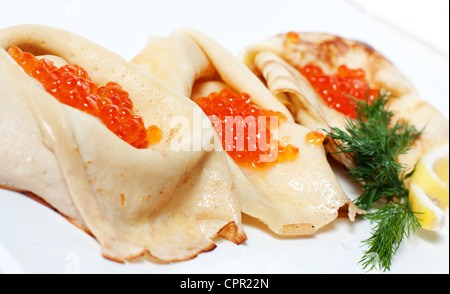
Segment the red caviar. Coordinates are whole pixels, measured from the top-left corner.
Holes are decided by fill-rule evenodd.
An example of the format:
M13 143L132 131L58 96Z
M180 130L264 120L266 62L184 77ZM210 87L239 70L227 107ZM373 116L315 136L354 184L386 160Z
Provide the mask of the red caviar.
M294 32L291 31L286 34L286 41L293 44L298 43L300 41L300 37L298 33Z
M306 77L313 87L323 99L328 106L351 118L356 118L356 110L357 104L356 100L361 100L365 101L366 96L370 101L378 97L378 90L370 89L366 79L365 71L361 69L350 69L344 65L339 66L337 73L334 75L326 75L319 66L309 64L299 70Z
M315 145L321 145L324 141L326 137L325 135L319 132L315 131L311 131L306 134L305 139L308 143Z
M235 94L229 90L225 89L220 92L214 92L205 97L198 98L195 101L210 119L222 143L223 148L234 160L240 166L253 168L264 169L281 162L295 159L300 150L292 145L281 146L279 142L273 138L270 126L276 123L276 127L286 119L282 113L259 108L251 102L251 98L247 93Z
M30 53L24 52L17 47L13 46L8 49L8 52L15 61L23 68L26 73L40 82L48 93L52 94L60 102L80 110L97 117L102 121L105 126L123 140L137 148L146 148L150 142L155 143L161 139L161 131L157 132L152 131L150 132L145 128L143 119L140 116L133 114L133 104L128 93L118 84L113 82L109 82L104 86L99 86L91 80L86 71L78 65L65 65L59 68L51 61L45 58L40 60ZM151 131L158 127L150 126Z

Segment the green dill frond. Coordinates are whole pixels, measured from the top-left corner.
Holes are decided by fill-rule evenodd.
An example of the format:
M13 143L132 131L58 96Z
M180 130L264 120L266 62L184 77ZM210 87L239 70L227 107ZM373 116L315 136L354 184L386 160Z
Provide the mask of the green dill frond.
M397 122L391 127L393 113L387 109L387 103L392 97L388 94L380 93L379 98L374 100L358 101L357 120L347 119L345 130L337 128L331 128L331 132L327 132L329 137L340 142L339 152L344 152L349 154L354 164L355 168L349 171L352 181L361 183L364 192L355 202L361 209L369 209L373 203L384 197L393 198L401 198L405 197L404 176L405 167L397 161L398 156L407 152L411 144L420 136L421 132L404 122Z
M379 92L379 98L372 100L358 101L357 120L347 119L345 129L333 128L328 133L329 137L339 142L339 153L347 153L353 161L354 168L348 171L352 181L360 183L364 191L354 202L362 209L367 210L374 208L376 212L368 214L364 217L376 224L369 239L362 242L370 248L365 253L360 263L366 268L372 269L376 266L384 270L389 270L391 265L391 259L395 255L402 240L410 235L420 224L408 204L408 190L403 182L412 174L405 174L406 167L396 161L398 156L407 152L414 141L419 137L422 132L402 121L398 121L392 124L393 113L388 109L387 103L393 97L389 94ZM380 200L385 200L384 206Z
M419 222L413 212L405 205L393 202L378 208L376 212L368 214L366 217L375 225L371 233L371 237L362 242L369 247L365 252L360 262L363 268L369 270L378 269L383 271L390 270L392 258L394 257L402 241L406 239L420 227Z

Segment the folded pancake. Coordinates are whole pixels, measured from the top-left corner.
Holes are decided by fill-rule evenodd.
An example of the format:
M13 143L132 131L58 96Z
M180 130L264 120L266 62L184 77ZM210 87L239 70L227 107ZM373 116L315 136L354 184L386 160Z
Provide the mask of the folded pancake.
M151 75L144 73L133 64L111 52L81 37L60 29L33 25L23 25L0 30L0 185L4 188L36 195L75 224L93 235L99 242L103 256L115 261L124 262L146 254L163 261L179 261L193 258L200 253L215 248L214 238L219 235L237 244L244 242L247 238L242 228L240 208L225 153L219 144L211 151L201 149L196 151L173 150L170 146L173 136L183 129L170 129L169 121L175 116L183 116L192 124L194 109L198 109L197 105L171 89ZM128 92L134 106L134 111L143 119L145 126L156 125L163 131L162 140L143 148L137 148L124 141L106 127L97 117L61 103L46 91L41 84L27 74L6 51L11 46L16 46L37 56L42 55L59 62L80 66L89 73L91 79L100 86L112 81L118 83ZM186 144L192 144L193 139L190 133L185 133Z
M213 123L215 118L232 109L239 98L246 100L251 99L252 105L245 105L255 111L268 111L272 114L276 114L284 121L279 124L277 131L280 147L288 150L298 150L297 154L291 154L287 160L279 161L275 160L269 165L259 169L261 162L246 164L231 156L233 149L224 147L229 153L228 159L243 212L263 222L274 232L281 235L295 235L312 234L336 218L340 209L347 209L349 218L353 221L356 214L361 212L346 196L336 178L327 160L322 143L316 144L307 141L307 136L312 134L310 130L296 123L287 108L275 98L250 70L222 46L201 32L192 29L182 28L163 38L152 38L147 47L132 60L145 70L164 81L172 88L195 101L207 101L218 98L236 102L220 102L209 109L216 113L207 113ZM242 157L249 156L250 148L243 151ZM231 121L238 116L229 114ZM224 110L223 105L230 108Z
M301 33L291 32L284 34L280 34L263 41L251 45L240 53L240 60L248 66L256 75L260 77L271 91L291 112L297 122L311 129L324 129L329 131L332 126L344 130L346 118L352 118L343 111L331 106L321 95L319 88L313 86L314 81L309 78L308 67L313 70L321 69L325 75L333 76L340 70L355 73L365 77L367 84L365 89L381 90L392 94L388 107L395 114L394 121L403 120L415 126L417 130L425 129L407 153L399 157L398 161L404 164L407 171L411 171L420 157L433 146L449 140L449 122L441 113L423 100L409 80L388 60L373 48L361 42L345 39L334 35L322 33ZM341 153L335 154L339 149L340 142L329 140L326 146L327 150L332 153L334 157L348 168L352 168L353 164L347 154Z

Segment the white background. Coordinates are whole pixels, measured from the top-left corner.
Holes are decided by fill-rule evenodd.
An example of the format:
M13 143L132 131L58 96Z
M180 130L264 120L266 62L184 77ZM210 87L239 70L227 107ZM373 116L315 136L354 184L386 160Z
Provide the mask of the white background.
M9 1L1 0L0 5L0 29L18 24L31 23L60 27L81 35L129 59L136 55L144 46L151 35L165 36L179 27L194 27L209 35L235 54L248 45L276 34L289 31L327 32L366 42L378 50L400 68L415 85L423 98L449 116L449 0L276 0L243 0L211 1L201 0L179 1L174 0L154 1L129 0L125 1L48 0L32 1L19 0ZM344 220L338 220L313 238L281 238L272 235L252 220L244 218L249 241L239 247L223 240L217 240L218 247L213 251L202 255L191 261L174 264L157 264L146 261L123 265L110 262L100 257L97 243L48 209L19 194L0 190L0 272L55 273L100 273L104 272L125 273L363 273L358 263L362 250L360 241L368 237L370 226L363 221L352 224ZM448 226L437 233L422 230L403 244L393 262L392 273L449 273ZM341 169L335 168L344 187L351 198L357 196L357 189L348 182Z

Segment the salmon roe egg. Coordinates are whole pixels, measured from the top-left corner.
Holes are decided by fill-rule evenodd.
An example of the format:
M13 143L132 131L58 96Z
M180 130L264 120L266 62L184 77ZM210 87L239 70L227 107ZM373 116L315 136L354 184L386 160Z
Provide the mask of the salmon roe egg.
M344 65L339 66L336 75L326 75L320 67L312 64L309 64L299 69L300 71L307 79L328 106L351 118L355 119L356 117L357 100L365 101L367 97L369 102L377 98L378 96L378 90L370 89L367 82L364 70L360 69L350 69Z
M300 37L298 33L294 32L291 31L286 34L286 41L293 44L298 43L300 41Z
M286 120L283 113L262 109L253 104L249 95L245 93L235 94L227 89L218 92L214 92L205 97L198 98L195 101L210 119L222 143L223 148L233 159L237 164L243 167L254 168L262 170L281 162L295 159L299 152L298 148L291 145L281 146L278 140L274 139L271 131L271 127L277 127Z
M313 145L321 145L324 141L326 137L325 135L317 131L311 131L307 133L305 137L306 142Z
M105 85L100 87L92 81L85 70L77 65L65 65L58 68L53 62L47 59L38 59L33 54L23 51L14 45L7 50L10 55L23 69L28 74L42 84L46 91L62 103L70 106L99 118L105 126L123 140L136 148L146 148L149 143L154 144L158 142L162 137L162 131L156 126L149 126L150 131L146 129L142 117L138 116L133 113L133 103L128 94L119 84L113 82L109 82Z

